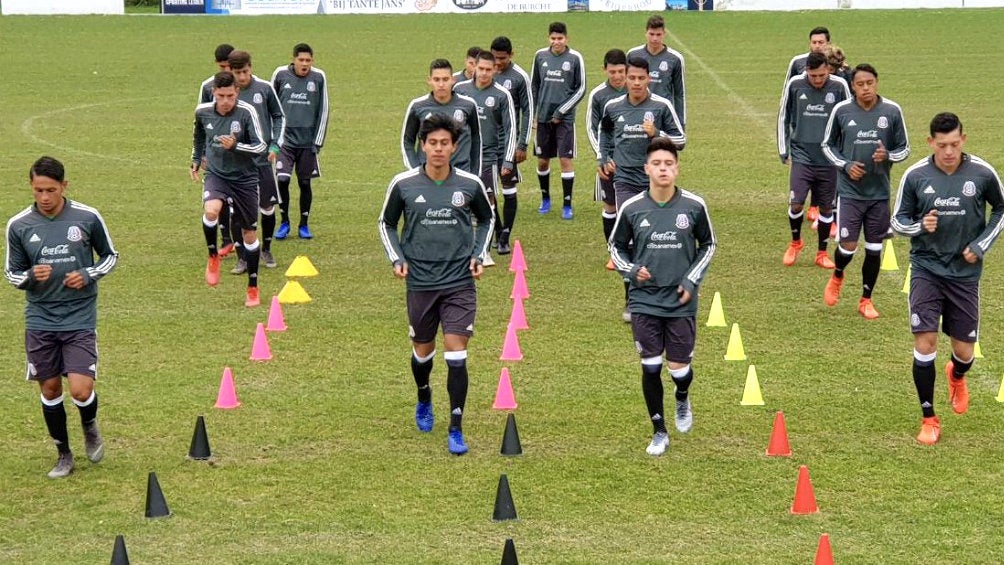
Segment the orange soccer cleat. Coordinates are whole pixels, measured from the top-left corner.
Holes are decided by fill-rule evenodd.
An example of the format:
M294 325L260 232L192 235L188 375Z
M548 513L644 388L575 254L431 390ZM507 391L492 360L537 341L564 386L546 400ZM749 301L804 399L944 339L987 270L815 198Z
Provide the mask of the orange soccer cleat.
M843 278L838 278L831 275L831 277L828 281L824 291L824 301L826 305L832 307L838 302L843 282Z
M783 260L783 264L786 266L792 266L796 261L798 256L803 248L803 241L800 239L791 242L784 253Z
M922 424L921 429L917 437L917 441L926 445L934 445L940 439L940 421L937 416L932 417L924 417L922 420Z
M954 361L949 361L946 365L945 370L947 377L949 392L949 400L952 406L953 410L956 414L963 414L967 412L969 404L969 395L966 381L964 378L956 379L954 375Z
M858 311L864 318L869 320L878 318L879 314L875 308L870 298L861 298L859 301Z
M220 280L220 259L219 255L211 255L208 259L205 274L205 280L209 286L216 286Z
M835 268L835 264L829 257L827 251L818 251L816 255L814 263L818 266L822 268L831 270Z
M818 207L812 206L808 208L806 215L806 219L811 222L815 222L818 218L819 214L818 213Z
M258 287L248 287L247 290L245 304L246 307L256 307L260 305L260 298L259 291Z

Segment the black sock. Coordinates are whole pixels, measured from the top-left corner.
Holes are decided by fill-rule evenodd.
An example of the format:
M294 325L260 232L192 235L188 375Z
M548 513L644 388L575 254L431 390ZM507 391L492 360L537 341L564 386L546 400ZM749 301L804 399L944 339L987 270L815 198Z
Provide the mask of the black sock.
M229 229L231 214L230 206L225 202L221 209L218 217L217 224L220 228L222 244L224 246L235 242Z
M550 170L548 169L543 171L539 170L537 172L538 179L543 200L550 200L550 188L549 184L550 174Z
M823 216L821 213L818 218L817 234L818 240L818 251L826 251L833 218L832 216Z
M257 240L252 244L245 244L243 257L247 265L248 283L248 287L258 287L258 277L260 254L260 244Z
M840 279L844 277L844 270L851 262L853 258L853 253L846 253L839 245L834 255L835 265L835 269L833 275L836 278Z
M563 206L571 206L572 202L574 182L575 176L574 172L562 172L561 177L563 196Z
M95 390L92 393L88 400L91 402L86 401L82 404L74 399L73 401L78 409L82 426L86 428L96 420L98 408L98 398Z
M276 223L275 211L273 207L273 211L269 213L261 212L261 219L262 250L268 252L270 251L273 237L275 231Z
M611 235L616 221L616 213L611 213L604 211L602 214L602 220L604 237L604 241L609 241Z
M650 418L652 422L654 433L667 433L664 415L664 391L661 376L662 368L662 364L654 365L642 364L642 386L643 394Z
M220 223L216 221L211 222L203 215L202 225L209 255L214 256L218 255L217 238L217 227Z
M625 306L626 307L628 303L629 295L630 282L628 281L624 281L623 284L624 288L624 292Z
M450 399L450 405L451 413L449 430L462 430L462 418L468 390L468 385L469 379L466 361L466 351L463 351L464 358L460 359L446 359L448 367L447 388Z
M792 241L797 241L801 239L801 227L803 222L804 210L797 213L795 216L789 208L788 215L792 238Z
M688 368L687 374L678 378L672 375L672 379L676 385L675 400L682 401L687 399L689 388L693 380L694 374L692 368Z
M914 381L922 411L924 417L931 417L935 416L934 405L934 394L936 373L933 360L929 361L920 361L915 356L912 369Z
M507 231L511 231L513 227L518 207L518 202L517 193L513 192L512 194L503 194L503 203L502 220L503 228Z
M289 211L289 200L290 196L289 191L290 181L289 177L281 177L276 181L280 199L280 203L281 221L288 224L290 220Z
M862 268L862 282L863 288L861 297L870 299L879 275L881 260L881 255L879 251L866 250Z
M424 362L418 360L413 352L411 359L411 368L413 376L417 389L418 402L428 403L431 402L432 391L429 382L434 360L435 350Z
M52 405L46 404L45 400L42 401L42 409L45 422L50 436L53 440L57 448L60 453L70 453L70 448L68 438L65 409L63 403L63 396L61 395L56 399L49 401Z
M310 179L298 179L298 182L300 193L299 207L300 211L300 215L299 226L307 226L312 203L312 191Z
M972 367L975 361L975 355L967 362L961 361L953 352L952 356L953 368L953 374L957 379L961 379L965 377L965 373Z
M228 219L226 223L221 222L221 229L225 228L229 231L230 239L235 245L239 247L242 241L242 235L240 227L235 214L232 208L230 208L228 204L225 204L223 208L229 210Z

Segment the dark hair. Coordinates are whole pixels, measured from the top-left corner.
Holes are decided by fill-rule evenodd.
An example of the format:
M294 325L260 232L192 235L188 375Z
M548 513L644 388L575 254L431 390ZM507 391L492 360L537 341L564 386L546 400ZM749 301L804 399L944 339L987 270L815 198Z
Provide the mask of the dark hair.
M446 69L452 73L452 65L447 59L439 58L433 60L430 64L429 71L430 77L434 70L439 69Z
M442 114L434 114L422 122L419 132L419 139L423 144L432 132L439 130L445 130L449 132L454 143L456 143L461 133L461 127L458 122L448 115Z
M251 65L251 56L248 52L241 50L233 50L227 58L228 63L232 70L239 70Z
M628 67L632 67L644 69L647 73L649 70L649 64L648 60L642 57L638 56L633 56L628 59L627 63Z
M876 70L871 64L866 63L862 63L855 66L851 74L851 80L853 81L859 71L867 72L873 75L877 79L879 75Z
M608 50L604 56L603 62L604 68L613 65L627 65L627 57L624 51L617 49Z
M476 46L472 46L467 49L466 54L466 58L477 58L482 51L483 51L481 47Z
M564 35L567 35L567 28L564 22L554 22L549 25L549 35L556 33Z
M646 150L646 154L647 156L656 151L669 151L674 157L678 159L678 150L675 144L667 137L655 137L649 144Z
M490 47L491 51L498 51L512 54L513 49L512 42L508 37L504 36L499 36L492 41Z
M665 21L662 15L653 15L647 20L646 29L665 29Z
M808 56L806 60L806 70L814 70L824 66L828 65L828 60L825 54L821 53L811 52Z
M308 44L304 43L299 43L294 46L293 51L293 56L295 57L304 52L309 53L313 58L314 53L312 49Z
M810 40L812 36L821 34L824 35L828 43L830 40L830 33L827 27L819 26L812 29L809 33Z
M29 180L33 179L37 176L42 176L50 178L58 182L64 182L65 171L63 164L56 159L48 156L43 156L34 162L29 171Z
M236 85L235 78L232 72L228 71L220 71L214 75L212 87L214 89L230 87Z
M930 134L933 138L937 133L948 134L958 129L959 133L963 133L963 127L959 118L956 114L949 112L943 112L934 116L930 123Z
M230 54L234 49L232 45L224 43L217 46L214 52L215 60L217 63L227 61Z
M481 50L476 57L479 60L486 60L492 62L493 66L495 60L493 56L490 51L486 50Z

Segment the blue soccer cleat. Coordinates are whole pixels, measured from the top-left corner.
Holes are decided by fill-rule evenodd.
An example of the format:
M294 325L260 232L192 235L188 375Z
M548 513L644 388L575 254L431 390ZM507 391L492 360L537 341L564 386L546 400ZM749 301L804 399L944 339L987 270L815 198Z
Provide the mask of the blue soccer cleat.
M299 238L304 239L312 239L312 233L307 225L302 225L304 226L299 226L298 232Z
M468 448L466 445L462 431L458 429L449 430L448 437L448 448L450 453L456 455L462 455L468 452Z
M274 235L274 238L278 240L283 240L287 238L289 234L290 230L290 225L288 221L283 221L279 226Z
M551 203L550 199L543 199L538 209L538 214L549 214L551 207Z
M571 205L563 206L562 213L562 220L569 220L573 219L573 211Z
M430 402L419 402L416 404L415 415L415 419L416 425L419 431L427 433L432 431L434 423L434 417L432 403Z

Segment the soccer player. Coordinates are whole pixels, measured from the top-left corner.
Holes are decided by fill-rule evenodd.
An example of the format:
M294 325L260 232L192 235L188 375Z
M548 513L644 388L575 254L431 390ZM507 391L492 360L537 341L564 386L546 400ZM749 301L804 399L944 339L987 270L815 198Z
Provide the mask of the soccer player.
M824 290L824 301L829 307L837 304L844 279L844 271L853 258L863 228L865 242L865 256L862 268L862 293L857 310L866 320L880 317L871 299L880 268L882 244L889 231L890 171L893 163L902 161L908 157L910 150L905 122L899 104L878 95L878 73L872 65L866 63L855 66L853 77L853 97L836 105L830 115L824 134L823 151L828 160L840 170L837 183L838 231L839 243L835 252L835 268Z
M641 57L648 61L651 79L650 86L652 93L658 95L671 101L679 119L681 127L685 129L686 123L685 70L684 60L681 54L665 45L665 22L662 15L653 15L648 20L646 26L646 43L631 49L627 55L629 59L636 56Z
M576 152L575 133L575 110L585 93L586 81L584 61L580 53L567 46L567 26L561 22L555 22L549 25L549 47L537 50L531 72L531 94L536 103L534 112L537 122L536 155L539 159L537 172L542 198L538 213L545 214L550 213L550 160L558 156L561 172L563 198L562 219L569 220L573 219L572 200L575 174L573 160Z
M598 160L600 158L599 131L603 110L607 102L626 93L626 79L627 57L621 49L611 49L604 54L603 67L607 79L590 91L587 107L589 118L588 137ZM601 166L598 171L596 179L596 191L603 204L602 219L604 241L608 241L616 218L616 203L612 178L604 173ZM613 270L613 264L611 259L607 264L608 269Z
M514 166L516 140L515 117L512 99L508 91L494 81L495 71L495 58L489 51L481 51L478 55L474 79L461 82L454 86L454 92L467 96L474 100L478 108L482 145L482 168L480 177L487 190L490 202L495 210L495 231L502 231L502 220L496 208L496 193L501 188L499 184L500 176L510 176ZM490 254L485 255L484 266L495 265Z
M238 99L249 104L255 108L262 129L263 141L270 146L267 155L260 155L255 157L258 176L259 198L262 237L261 260L267 268L275 268L277 264L271 252L271 244L276 225L275 216L275 205L279 202L279 198L273 165L276 161L282 144L285 125L285 116L280 102L271 83L263 80L253 74L250 54L240 50L234 50L227 59L238 89ZM246 261L240 257L237 265L231 272L236 275L246 272Z
M114 269L118 257L103 219L96 209L64 197L67 184L63 163L50 157L41 157L31 166L29 177L35 203L8 220L5 277L17 288L26 291L25 326L25 342L27 357L27 379L39 382L44 420L58 452L58 460L47 476L54 479L68 476L74 470L74 461L69 442L64 401L62 377L66 376L73 403L77 406L83 430L86 456L93 464L102 460L104 453L104 444L97 423L98 398L94 388L98 358L96 329L98 281Z
M830 68L830 73L843 78L850 86L852 72L846 61L846 56L841 48L833 44L829 44L824 53L827 59L827 63Z
M198 105L195 112L192 159L190 175L193 182L198 182L200 168L204 164L206 171L203 187L204 214L202 223L209 256L205 274L207 285L216 286L220 279L220 262L216 239L216 229L220 212L225 202L232 202L237 220L242 230L244 259L247 264L248 283L245 305L251 307L259 306L258 271L261 247L257 237L257 220L259 208L257 156L266 153L268 146L263 140L257 112L254 107L238 99L238 90L233 73L224 71L216 74L213 91L214 102Z
M478 56L482 51L481 47L473 46L468 48L465 59L465 67L452 75L454 85L467 80L473 80L475 77L475 69Z
M940 113L932 119L927 143L933 154L907 169L901 180L891 225L896 232L911 237L909 309L914 342L913 377L922 411L922 424L917 440L924 444L935 444L940 436L940 421L933 410L939 317L942 321L941 330L951 339L952 355L945 367L950 402L955 413L963 414L968 410L969 398L965 375L974 363L974 344L978 339L980 316L979 285L985 256L1004 228L1004 187L996 170L980 158L963 152L966 140L960 120L954 113ZM991 207L990 220L986 220L986 205Z
M434 424L432 393L429 381L436 349L436 333L442 324L444 356L448 368L447 385L451 412L448 436L448 451L459 456L469 451L462 432L462 420L468 387L467 346L473 331L476 309L475 279L480 279L483 272L482 262L490 244L493 213L484 187L478 177L450 164L451 155L458 147L462 127L448 115L434 114L422 122L418 135L426 158L425 163L395 176L390 183L378 224L378 230L395 275L405 281L409 329L413 350L411 366L418 397L414 420L420 432L430 432ZM403 215L404 225L399 236L398 224Z
M299 202L300 216L298 226L298 237L310 240L313 236L308 224L312 201L312 191L311 180L321 176L318 155L324 144L327 131L329 106L326 77L325 73L313 65L313 49L307 43L299 43L293 47L293 59L290 65L278 67L274 72L271 81L286 117L286 128L279 156L275 163L279 193L279 204L283 219L275 235L275 239L283 240L288 236L290 229L289 208L290 204L289 187L294 169L297 177L300 197Z
M678 151L671 138L657 137L648 145L645 171L649 177L649 188L624 202L619 209L609 248L617 270L630 280L630 304L632 332L642 363L642 389L654 431L646 453L655 456L662 455L670 444L664 417L662 371L664 354L669 366L669 371L676 388L675 424L678 431L684 434L691 429L693 420L689 391L694 375L691 365L695 343L698 288L715 252L716 240L706 205L701 197L675 186L679 172Z
M461 128L461 133L451 160L452 165L474 175L480 175L482 168L482 140L477 105L471 98L453 92L452 66L447 59L436 59L431 62L427 82L432 92L412 100L407 107L402 130L402 153L406 167L413 168L424 163L424 155L421 151L420 137L421 123L435 115L446 115L458 122Z
M229 205L225 205L221 211L219 224L222 238L222 245L219 251L220 257L226 257L236 249L235 241L239 241L239 230L237 226L232 224L230 220L231 214ZM228 56L235 49L232 45L224 43L217 46L214 52L214 57L217 68L217 72L230 70ZM212 102L212 86L215 73L201 83L197 105Z
M809 31L809 51L793 57L789 64L785 80L785 88L790 79L804 72L807 58L810 53L824 53L830 42L830 32L826 27L818 26Z
M502 227L498 234L498 251L501 256L511 252L510 241L518 206L517 185L521 181L518 165L527 159L526 153L530 142L533 122L532 113L534 107L533 98L529 88L530 82L529 75L518 65L512 61L513 51L511 40L503 35L492 40L490 50L495 59L497 70L495 81L510 92L514 105L518 128L515 133L516 139L515 165L509 175L501 175L503 202L501 207Z
M836 195L837 171L823 153L821 145L829 116L836 104L851 98L846 82L838 76L832 75L826 57L820 53L810 53L806 60L806 72L790 79L781 99L777 125L777 145L782 164L790 165L788 217L792 240L783 256L783 265L790 266L794 264L804 245L801 236L805 201L811 190L813 206L818 210L818 243L815 264L823 269L834 269L834 264L827 254L827 242L833 220L832 211Z

